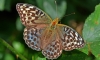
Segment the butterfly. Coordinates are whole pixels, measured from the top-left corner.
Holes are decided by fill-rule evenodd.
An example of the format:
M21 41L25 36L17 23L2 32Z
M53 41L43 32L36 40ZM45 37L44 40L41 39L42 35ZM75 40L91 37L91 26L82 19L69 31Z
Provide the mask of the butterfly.
M58 24L59 20L59 18L55 18L53 21L44 11L41 10L37 7L30 4L24 3L17 3L16 8L20 17L22 24L25 26L24 33L23 33L25 42L28 46L29 47L34 50L38 51L42 51L42 54L48 59L56 59L61 55L63 50L67 51L71 51L71 50L83 47L85 44L84 40L83 39L75 30L68 26L63 24Z

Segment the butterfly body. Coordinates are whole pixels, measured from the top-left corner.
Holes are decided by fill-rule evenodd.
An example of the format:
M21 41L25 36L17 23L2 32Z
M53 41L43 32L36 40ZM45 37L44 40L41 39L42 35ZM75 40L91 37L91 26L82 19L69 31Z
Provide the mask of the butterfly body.
M16 6L16 8L20 16L20 18L22 23L26 28L24 30L24 34L23 32L25 42L31 49L39 51L42 51L42 53L46 58L51 59L56 59L61 55L62 51L62 50L69 51L70 51L74 49L83 47L85 44L84 40L83 39L75 30L68 26L63 24L58 24L59 19L57 18L56 18L53 20L44 12L35 6L34 6L30 4L18 3Z

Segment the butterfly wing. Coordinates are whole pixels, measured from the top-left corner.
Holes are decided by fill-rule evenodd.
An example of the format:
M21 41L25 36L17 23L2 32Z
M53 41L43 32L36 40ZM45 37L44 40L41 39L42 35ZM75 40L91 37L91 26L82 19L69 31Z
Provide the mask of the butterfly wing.
M52 23L52 19L44 12L38 8L29 4L18 3L16 6L16 8L20 16L22 24L27 27L24 30L24 39L27 45L34 50L40 51L41 49L43 54L43 55L47 57L45 58L51 59L55 59L61 55L62 51L63 48L65 51L69 51L74 49L83 47L85 43L84 42L84 41L77 32L73 29L65 25L57 24L56 29L52 29L50 26L50 23Z
M50 17L44 12L35 6L34 6L30 4L18 3L16 6L16 8L20 16L21 21L24 26L26 26L25 30L24 28L24 34L23 32L24 38L24 39L27 45L34 50L40 51L41 49L40 45L41 47L41 41L40 37L41 39L41 34L44 33L46 32L44 32L47 27L49 26L52 21Z
M41 43L40 38L41 34L44 30L45 29L40 29L28 27L24 29L24 34L23 32L25 42L28 46L34 50L40 51L41 50L40 45L40 41Z
M47 58L50 59L54 59L58 58L61 54L62 52L62 48L61 43L58 36L57 31L53 31L53 35L52 33L51 38L47 38L51 40L47 46L46 45L45 49L42 50L42 54ZM46 43L46 42L45 41L45 43Z
M52 19L44 12L35 6L34 6L30 4L28 4L18 3L16 6L16 8L20 16L21 21L24 26L29 27L29 26L34 27L40 28L45 27L51 23Z
M34 50L40 51L41 50L42 50L42 54L47 58L50 59L54 59L58 58L61 54L62 52L62 48L60 40L59 39L61 38L57 37L60 35L58 35L56 30L52 30L48 29L44 31L45 27L44 29L39 29L28 27L24 29L24 39L27 45Z
M84 40L83 39L75 30L68 26L64 25L58 25L58 28L57 29L59 33L59 37L61 38L62 46L65 51L69 51L74 49L83 47L85 44ZM59 29L60 29L60 30L59 31Z

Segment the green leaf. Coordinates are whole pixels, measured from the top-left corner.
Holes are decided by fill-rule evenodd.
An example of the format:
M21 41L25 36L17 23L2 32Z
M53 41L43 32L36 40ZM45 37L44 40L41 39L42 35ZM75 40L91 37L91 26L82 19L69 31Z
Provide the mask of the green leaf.
M46 58L42 58L38 56L38 52L36 55L35 53L33 57L32 55L32 60L46 60Z
M43 10L44 9L43 4L44 0L36 0L37 4L39 7L39 8Z
M3 11L4 10L5 0L0 0L0 11Z
M17 51L21 53L23 53L24 49L24 45L19 42L15 41L13 42L13 46L16 50Z
M86 53L86 49L87 51L91 51L96 57L100 57L100 4L95 7L95 11L86 19L83 30L83 36L84 40L86 40L87 45L88 43L88 47L87 49L86 47L84 52Z
M4 60L15 60L13 55L12 55L8 53L7 53L4 58Z
M46 60L46 58L41 58L39 56L37 60Z
M42 1L38 0L37 0L37 4L42 8L43 8L44 12L46 12L52 19L59 18L61 19L64 15L66 11L67 6L67 2L66 4L65 0L57 0L56 3L57 1L57 5L55 4L55 0L40 0ZM57 11L56 9L57 7Z
M23 60L27 60L25 57L18 52L10 45L4 40L0 38L0 45L1 43L4 47L5 46L16 55L21 59ZM10 60L12 59L7 59Z
M21 31L22 29L23 31L23 26L20 20L20 18L17 18L16 22L16 26L17 30Z
M10 0L5 0L5 10L10 11L11 11L11 5L12 1Z
M67 51L62 54L62 57L61 55L59 59L58 57L58 60L66 60L64 59L71 60L85 60L88 56L84 53L78 50L73 50L71 51Z

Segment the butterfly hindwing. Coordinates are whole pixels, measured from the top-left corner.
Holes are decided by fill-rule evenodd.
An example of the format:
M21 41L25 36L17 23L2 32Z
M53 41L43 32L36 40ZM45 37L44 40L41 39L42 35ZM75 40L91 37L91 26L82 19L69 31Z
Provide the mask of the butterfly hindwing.
M60 56L62 52L62 48L61 43L57 34L54 34L52 37L51 42L45 47L46 48L42 50L42 53L46 58L51 59L56 59Z
M27 27L27 28L24 29L24 34L23 32L25 42L28 46L34 50L40 51L41 49L41 42L40 38L42 33L44 30L45 29L40 29Z
M63 25L58 27L61 29L59 31L60 35L59 33L60 36L63 48L65 51L69 51L74 49L83 47L85 43L83 39L75 30L68 26Z

